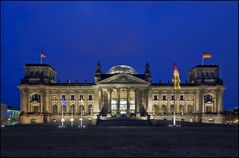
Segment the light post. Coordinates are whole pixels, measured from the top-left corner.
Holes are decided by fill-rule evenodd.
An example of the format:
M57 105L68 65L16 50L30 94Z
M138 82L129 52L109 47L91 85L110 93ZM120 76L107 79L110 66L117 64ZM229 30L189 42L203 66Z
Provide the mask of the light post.
M61 122L61 126L58 127L62 128L65 127L64 124L65 121L64 116L64 110L63 112L64 106L66 106L65 98L62 96L62 115Z
M80 122L80 126L77 127L81 128L84 128L86 126L83 126L83 114L82 116L83 112L83 109L82 111L83 107L81 104L80 109L81 107L80 111L81 110L80 120L79 118Z
M71 108L71 120L70 118L71 124L71 128L73 125L74 120L73 115L73 105Z

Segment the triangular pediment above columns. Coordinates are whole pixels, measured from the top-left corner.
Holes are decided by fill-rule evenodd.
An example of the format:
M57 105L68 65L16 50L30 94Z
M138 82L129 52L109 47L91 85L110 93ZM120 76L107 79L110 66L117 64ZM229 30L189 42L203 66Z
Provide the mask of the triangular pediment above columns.
M100 81L96 84L149 84L151 83L144 80L134 76L130 74L117 74L113 76L103 80Z

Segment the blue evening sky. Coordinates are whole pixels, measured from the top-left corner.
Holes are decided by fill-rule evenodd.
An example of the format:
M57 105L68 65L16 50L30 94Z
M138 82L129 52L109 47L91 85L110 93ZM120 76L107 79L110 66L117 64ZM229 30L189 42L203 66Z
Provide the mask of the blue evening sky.
M201 54L205 51L212 54L214 58L205 60L205 64L216 64L220 66L220 76L224 81L225 86L224 107L227 109L238 105L238 9L237 2L184 2L167 1L155 2L148 2L144 1L134 2L79 2L75 1L67 2L1 2L1 102L15 107L19 107L19 92L17 87L24 73L23 66L27 63L40 63L39 57L40 51L44 51L46 55L44 62L50 65L56 69L58 73L57 77L62 83L67 80L83 82L85 80L92 83L95 70L96 63L100 61L103 71L107 71L111 67L118 64L125 64L131 66L141 73L144 73L144 68L146 61L150 64L154 82L160 81L165 82L172 79L173 61L175 61L179 69L180 77L183 82L188 79L188 71L196 65L201 64Z

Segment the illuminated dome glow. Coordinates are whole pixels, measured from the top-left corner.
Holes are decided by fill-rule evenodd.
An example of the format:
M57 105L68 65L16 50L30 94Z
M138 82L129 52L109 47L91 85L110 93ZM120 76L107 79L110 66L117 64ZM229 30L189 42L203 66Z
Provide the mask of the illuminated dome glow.
M108 72L108 74L113 74L122 73L137 74L137 73L132 67L125 65L118 65L114 66L111 68L110 69Z

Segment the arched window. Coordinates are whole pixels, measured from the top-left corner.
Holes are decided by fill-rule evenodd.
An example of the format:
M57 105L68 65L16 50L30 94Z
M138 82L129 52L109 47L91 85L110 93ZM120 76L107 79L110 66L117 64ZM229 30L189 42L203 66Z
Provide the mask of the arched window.
M93 105L89 105L88 107L88 111L90 115L93 115Z
M33 94L32 97L32 101L40 101L41 100L41 96L38 94Z
M75 112L75 105L71 105L70 108L70 113L74 114Z
M174 105L171 105L170 108L170 113L174 113ZM176 107L175 106L175 108L176 108Z
M184 107L185 106L181 105L179 107L179 113L183 114L184 112Z
M79 114L81 114L81 111L83 115L84 113L84 106L83 105L79 105Z
M213 100L213 96L209 94L208 94L204 96L204 103L211 102L215 102Z
M153 115L157 115L158 113L158 106L156 105L154 105L152 111L153 111Z
M162 111L163 112L161 113L166 114L166 105L162 105L162 109L161 107Z
M192 105L188 105L188 113L192 114L193 112L193 106Z
M57 114L57 105L53 105L53 114Z
M66 106L63 106L63 113L66 114Z

